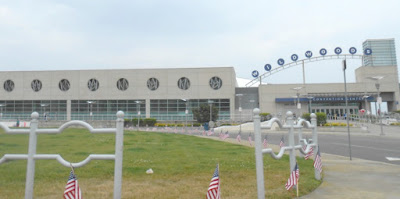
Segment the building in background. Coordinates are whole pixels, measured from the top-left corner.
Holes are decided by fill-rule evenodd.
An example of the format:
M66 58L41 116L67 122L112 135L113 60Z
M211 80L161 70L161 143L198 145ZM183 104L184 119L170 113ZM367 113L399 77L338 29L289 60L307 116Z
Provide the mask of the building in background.
M396 54L395 47L395 40L393 39L369 39L363 42L363 50L367 49L368 48L372 50L372 56L366 56L364 59L364 66L397 66Z
M347 84L349 106L350 112L346 113L344 88L343 83L293 84L261 84L256 87L239 87L234 67L186 68L162 69L138 69L47 71L0 71L0 120L6 120L29 119L32 112L36 110L43 119L56 120L114 120L116 112L120 110L125 111L125 118L149 117L167 121L194 121L192 109L198 107L202 104L214 104L219 110L219 120L248 121L252 119L252 109L259 107L261 111L283 116L290 110L298 115L309 112L323 112L331 116L341 117L345 114L357 114L360 109L371 111L371 103L376 101L378 93L375 85L379 84L380 94L382 101L387 103L388 111L398 110L400 96L397 63L394 45L394 39L374 39L363 42L364 50L368 48L372 49L372 55L362 56L364 64L355 70L356 82ZM382 77L379 81L376 77Z

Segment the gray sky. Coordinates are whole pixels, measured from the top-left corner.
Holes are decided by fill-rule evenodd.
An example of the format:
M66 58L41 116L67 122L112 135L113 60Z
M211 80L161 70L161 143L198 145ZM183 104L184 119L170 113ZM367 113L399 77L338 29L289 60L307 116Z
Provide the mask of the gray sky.
M60 1L8 1L0 0L0 70L63 70L129 68L164 68L234 66L238 77L251 78L251 70L258 70L263 73L265 64L269 63L274 67L278 66L276 61L283 57L287 63L295 52L302 60L306 51L311 50L316 56L321 48L326 48L329 54L333 54L333 48L340 47L347 53L349 48L355 46L361 53L362 43L365 39L395 38L398 58L400 50L400 0L310 1L269 1L265 0L255 1L216 0L186 1L147 0L129 1L80 0ZM333 60L313 63L306 66L306 79L310 83L342 82L341 60ZM302 82L301 66L283 71L269 78L266 82L273 83L291 83ZM354 81L354 69L361 65L361 60L349 62L348 81Z

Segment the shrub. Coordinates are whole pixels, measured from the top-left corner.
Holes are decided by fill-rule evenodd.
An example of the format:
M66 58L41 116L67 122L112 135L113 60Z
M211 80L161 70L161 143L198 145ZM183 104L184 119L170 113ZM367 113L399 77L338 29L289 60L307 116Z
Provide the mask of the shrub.
M155 123L155 126L158 127L165 127L167 125L164 123Z
M326 118L326 113L321 112L317 112L316 114L317 118L317 124L319 127L322 123L323 126L326 122L327 116Z
M261 121L266 121L270 119L271 119L271 114L266 112L267 113L261 113L259 114L261 118L260 117Z
M193 127L198 127L202 125L199 123L193 123Z
M132 118L132 122L133 126L137 126L138 122L138 118L134 118L133 120ZM145 126L144 121L143 119L140 119L139 124L139 126Z
M157 120L154 118L145 118L144 121L144 125L151 126L152 127L156 124Z
M311 122L311 120L310 113L303 113L302 118L310 122Z

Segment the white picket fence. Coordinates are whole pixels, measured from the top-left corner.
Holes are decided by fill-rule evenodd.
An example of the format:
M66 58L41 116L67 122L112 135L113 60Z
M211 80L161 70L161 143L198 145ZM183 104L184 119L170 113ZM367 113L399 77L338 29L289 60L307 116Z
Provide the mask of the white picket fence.
M5 133L12 134L29 134L29 143L28 154L5 154L0 160L0 164L1 164L9 160L27 160L27 168L25 190L25 199L33 199L33 193L35 169L35 160L42 159L54 159L64 166L69 167L81 167L93 160L115 160L114 175L114 199L121 199L122 172L123 152L123 135L124 131L123 127L124 119L124 114L121 110L117 112L116 128L101 128L95 129L88 123L81 121L70 121L64 124L57 129L38 129L38 122L39 114L34 111L31 115L30 129L10 129L6 124L0 123L0 128L4 129ZM36 154L37 142L37 134L57 134L63 132L68 126L79 125L85 127L92 133L116 133L115 154L90 154L85 160L76 163L72 163L65 160L58 154Z
M254 129L256 168L257 180L257 187L258 199L264 199L265 197L264 175L263 162L263 154L269 154L275 159L281 159L285 151L289 151L290 165L290 169L289 173L294 169L296 162L295 150L298 150L304 155L310 152L312 146L314 147L315 155L317 154L318 148L317 122L315 113L311 113L311 123L303 119L299 120L295 125L293 118L293 113L289 111L286 114L287 118L285 124L281 122L279 118L272 118L266 126L261 126L260 121L260 115L259 117L260 110L257 108L253 110L254 116ZM275 154L271 148L262 149L261 129L270 129L274 123L277 123L281 129L288 129L288 135L289 145L281 148L278 154ZM312 143L308 143L307 140L302 138L302 128L307 128L312 129ZM294 132L296 128L298 131L298 137L299 143L295 146ZM315 179L320 180L321 178L319 171L315 169ZM303 150L303 146L306 146L306 150Z

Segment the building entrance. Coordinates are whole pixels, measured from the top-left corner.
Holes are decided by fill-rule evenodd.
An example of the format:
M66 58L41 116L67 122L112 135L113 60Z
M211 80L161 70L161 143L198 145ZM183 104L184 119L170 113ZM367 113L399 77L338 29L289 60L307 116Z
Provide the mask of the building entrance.
M312 114L313 113L321 112L326 113L328 121L329 120L344 120L345 118L348 114L346 114L346 107L330 106L313 106L311 110ZM358 106L348 106L349 108L350 115L357 114L358 114L359 108Z

